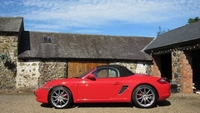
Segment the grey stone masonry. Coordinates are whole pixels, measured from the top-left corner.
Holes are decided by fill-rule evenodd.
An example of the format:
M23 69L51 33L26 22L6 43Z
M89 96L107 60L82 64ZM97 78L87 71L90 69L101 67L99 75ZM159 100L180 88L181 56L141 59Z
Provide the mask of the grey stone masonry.
M5 89L10 89L15 88L16 79L15 81L16 73L16 64L18 60L17 53L18 55L18 37L16 36L10 36L4 35L6 36L0 36L0 54L2 55L6 55L8 58L6 62L4 64L1 60L0 63L0 89L7 88Z

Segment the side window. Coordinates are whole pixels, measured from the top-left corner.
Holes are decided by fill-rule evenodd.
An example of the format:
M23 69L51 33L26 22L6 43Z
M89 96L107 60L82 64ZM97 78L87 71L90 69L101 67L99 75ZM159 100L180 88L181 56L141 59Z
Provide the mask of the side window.
M94 72L95 77L98 78L105 78L118 77L118 71L114 69L106 68L102 69L100 69Z
M109 77L118 77L118 74L116 70L109 69Z

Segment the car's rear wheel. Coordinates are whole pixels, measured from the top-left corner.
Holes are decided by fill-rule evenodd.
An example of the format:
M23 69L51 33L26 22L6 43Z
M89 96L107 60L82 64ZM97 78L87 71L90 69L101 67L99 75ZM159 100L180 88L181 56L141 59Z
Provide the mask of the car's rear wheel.
M132 99L136 107L148 108L152 107L156 104L157 100L157 94L155 90L152 86L146 85L141 85L137 87L134 91L132 95Z
M72 101L72 97L71 93L67 88L63 87L55 87L50 93L49 97L49 101L50 103L53 107L61 109L62 108L69 107Z

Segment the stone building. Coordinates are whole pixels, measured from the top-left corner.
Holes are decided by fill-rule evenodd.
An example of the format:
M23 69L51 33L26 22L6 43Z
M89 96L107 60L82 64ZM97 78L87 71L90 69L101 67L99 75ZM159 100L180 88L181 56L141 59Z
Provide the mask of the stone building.
M145 52L149 53L153 59L153 65L152 74L154 75L163 76L169 78L173 81L177 83L177 88L178 92L188 93L192 93L193 91L192 87L194 84L200 86L200 33L200 22L196 22L196 23L186 25L176 29L170 31L158 36L159 37L155 38L153 42L149 44L149 45L145 50Z
M90 35L62 33L34 32L24 30L23 17L0 17L0 55L5 55L9 57L6 63L0 62L0 89L16 89L20 90L27 89L34 89L38 87L48 80L58 78L66 77L68 78L78 76L95 66L109 64L117 64L125 66L133 72L147 74L155 76L167 77L176 84L175 90L178 92L189 93L193 93L192 87L193 83L200 86L200 82L198 82L200 78L200 36L200 22L183 26L160 35L156 38L148 37L138 37L132 36L128 37L120 36Z
M143 52L143 48L154 39L151 37L131 37L115 36L93 35L83 35L77 34L59 33L33 32L24 30L23 21L23 17L14 17L12 18L0 18L0 54L4 54L8 56L8 62L12 65L12 69L1 62L0 69L1 70L0 77L0 89L7 88L16 88L20 90L27 89L34 89L40 86L45 82L51 79L66 77L68 78L78 76L89 70L95 66L109 64L115 64L124 65L132 71L138 73L151 74L151 62L152 60L149 55Z
M18 60L18 45L19 37L23 34L21 34L23 30L24 32L23 23L23 19L20 17L16 17L18 18L0 18L0 55L7 55L8 57L8 58L7 62L3 63L1 60L0 65L0 89L5 88L15 88L16 83L16 79L15 81L17 71L16 67Z

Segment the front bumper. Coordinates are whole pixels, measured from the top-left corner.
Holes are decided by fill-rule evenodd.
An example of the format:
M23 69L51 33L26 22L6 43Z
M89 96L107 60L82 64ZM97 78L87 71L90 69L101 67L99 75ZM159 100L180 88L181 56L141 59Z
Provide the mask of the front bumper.
M40 88L35 91L34 92L35 97L36 95L36 101L43 103L48 103L48 98L49 90Z

